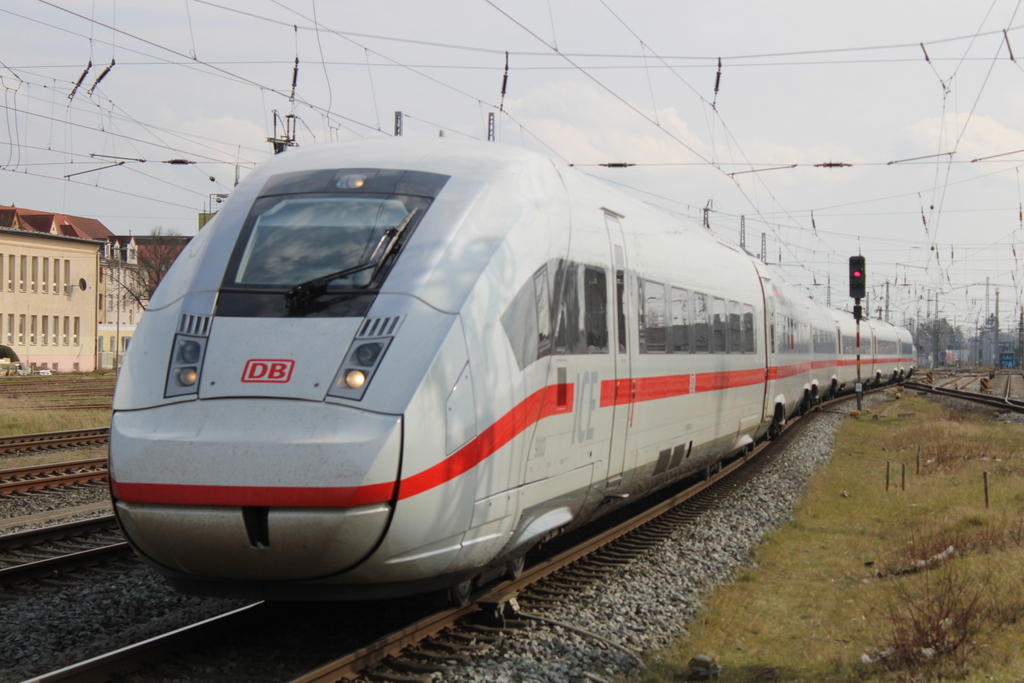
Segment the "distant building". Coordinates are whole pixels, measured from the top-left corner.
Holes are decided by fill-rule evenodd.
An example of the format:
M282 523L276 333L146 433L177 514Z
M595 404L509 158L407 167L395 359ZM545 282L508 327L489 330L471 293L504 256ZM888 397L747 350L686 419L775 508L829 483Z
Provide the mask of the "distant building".
M97 338L97 351L98 367L105 369L119 367L129 347L137 325L153 293L174 261L191 238L164 234L158 230L154 234L143 236L109 236L103 248L100 261L101 270Z
M143 278L138 263L138 249L133 236L109 236L104 244L100 256L100 276L98 288L97 339L96 351L98 368L113 369L122 363L148 299L140 295L137 283Z
M99 257L104 241L113 234L98 220L7 206L0 206L0 343L10 348L22 362L36 369L89 372L96 368L97 301L96 297L100 276Z

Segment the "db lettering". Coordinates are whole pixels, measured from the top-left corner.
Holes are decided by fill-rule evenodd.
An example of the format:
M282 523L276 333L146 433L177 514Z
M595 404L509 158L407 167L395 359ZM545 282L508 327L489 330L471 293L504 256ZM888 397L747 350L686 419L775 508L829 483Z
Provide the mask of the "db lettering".
M286 383L290 381L295 362L294 360L271 359L250 359L246 363L241 380L243 382Z

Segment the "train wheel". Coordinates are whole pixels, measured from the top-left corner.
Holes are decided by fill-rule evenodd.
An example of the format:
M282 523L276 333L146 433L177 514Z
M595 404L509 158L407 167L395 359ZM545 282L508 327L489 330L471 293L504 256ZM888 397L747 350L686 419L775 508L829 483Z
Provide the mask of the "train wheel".
M514 580L519 578L522 574L525 567L525 555L521 555L508 561L506 565L505 577L509 580Z
M468 579L453 586L448 591L449 602L454 606L461 607L469 603L472 592L473 583L473 579Z

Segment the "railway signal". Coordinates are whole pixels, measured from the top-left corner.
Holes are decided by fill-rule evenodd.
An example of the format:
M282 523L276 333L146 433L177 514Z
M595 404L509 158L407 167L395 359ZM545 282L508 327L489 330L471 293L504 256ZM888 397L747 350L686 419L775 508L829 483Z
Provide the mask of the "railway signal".
M866 287L865 260L864 256L851 256L849 259L849 270L850 276L849 281L850 297L858 300L865 297Z
M860 329L860 323L862 315L861 299L865 297L866 287L865 257L859 255L849 257L849 282L850 296L855 302L853 314L857 324L856 343L857 357L856 361L857 373L856 391L857 399L857 411L860 412L862 405L862 398L863 386L861 378Z

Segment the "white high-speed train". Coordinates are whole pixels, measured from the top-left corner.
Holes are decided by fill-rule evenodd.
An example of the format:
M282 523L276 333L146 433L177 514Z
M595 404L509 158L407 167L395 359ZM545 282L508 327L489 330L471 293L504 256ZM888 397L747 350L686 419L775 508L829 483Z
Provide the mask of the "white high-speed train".
M516 572L526 551L539 542L684 476L704 472L781 427L787 418L824 396L851 389L856 376L853 317L821 307L781 282L765 266L693 222L639 202L537 154L492 143L392 139L289 150L262 165L237 187L216 218L188 245L163 281L139 325L116 390L110 440L111 489L118 519L137 553L183 591L280 599L341 599L410 594L454 586L460 598L477 576L500 569ZM861 323L862 377L877 382L899 379L914 370L915 350L908 331L875 320Z

